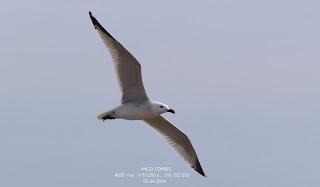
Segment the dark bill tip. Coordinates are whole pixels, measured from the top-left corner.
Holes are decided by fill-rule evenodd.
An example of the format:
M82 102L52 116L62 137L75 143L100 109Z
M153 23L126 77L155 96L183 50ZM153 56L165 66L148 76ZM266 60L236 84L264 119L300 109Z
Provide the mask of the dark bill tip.
M168 111L167 109L167 112L171 112L171 113L175 114L175 111L173 109L169 109Z

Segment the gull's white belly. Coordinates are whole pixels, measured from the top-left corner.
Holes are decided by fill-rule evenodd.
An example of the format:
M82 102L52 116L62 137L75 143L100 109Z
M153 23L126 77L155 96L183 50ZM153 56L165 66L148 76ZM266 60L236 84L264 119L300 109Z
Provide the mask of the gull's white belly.
M122 106L117 107L116 112L116 118L118 118L130 120L142 120L154 117L158 114L153 113L151 109L150 105L146 104L135 104L127 103L125 104L120 105Z

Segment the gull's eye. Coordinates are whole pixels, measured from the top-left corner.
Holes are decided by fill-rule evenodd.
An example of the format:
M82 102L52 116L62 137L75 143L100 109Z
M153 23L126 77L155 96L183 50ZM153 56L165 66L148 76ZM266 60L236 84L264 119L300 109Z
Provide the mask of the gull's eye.
M160 108L163 108L163 106L160 106Z

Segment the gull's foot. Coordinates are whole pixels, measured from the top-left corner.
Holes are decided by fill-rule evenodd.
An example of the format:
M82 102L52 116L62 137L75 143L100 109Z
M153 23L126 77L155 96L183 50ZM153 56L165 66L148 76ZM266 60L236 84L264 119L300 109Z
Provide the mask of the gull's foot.
M115 119L115 118L109 115L106 115L101 118L103 121L104 122L106 120L110 119L111 120Z

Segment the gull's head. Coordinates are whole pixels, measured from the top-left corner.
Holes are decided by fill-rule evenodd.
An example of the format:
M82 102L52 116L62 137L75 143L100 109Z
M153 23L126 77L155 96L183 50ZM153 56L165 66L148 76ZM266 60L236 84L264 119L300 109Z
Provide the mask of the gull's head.
M155 111L160 114L168 112L175 114L175 111L171 108L166 105L166 104L159 102L155 102L153 107L154 111Z

